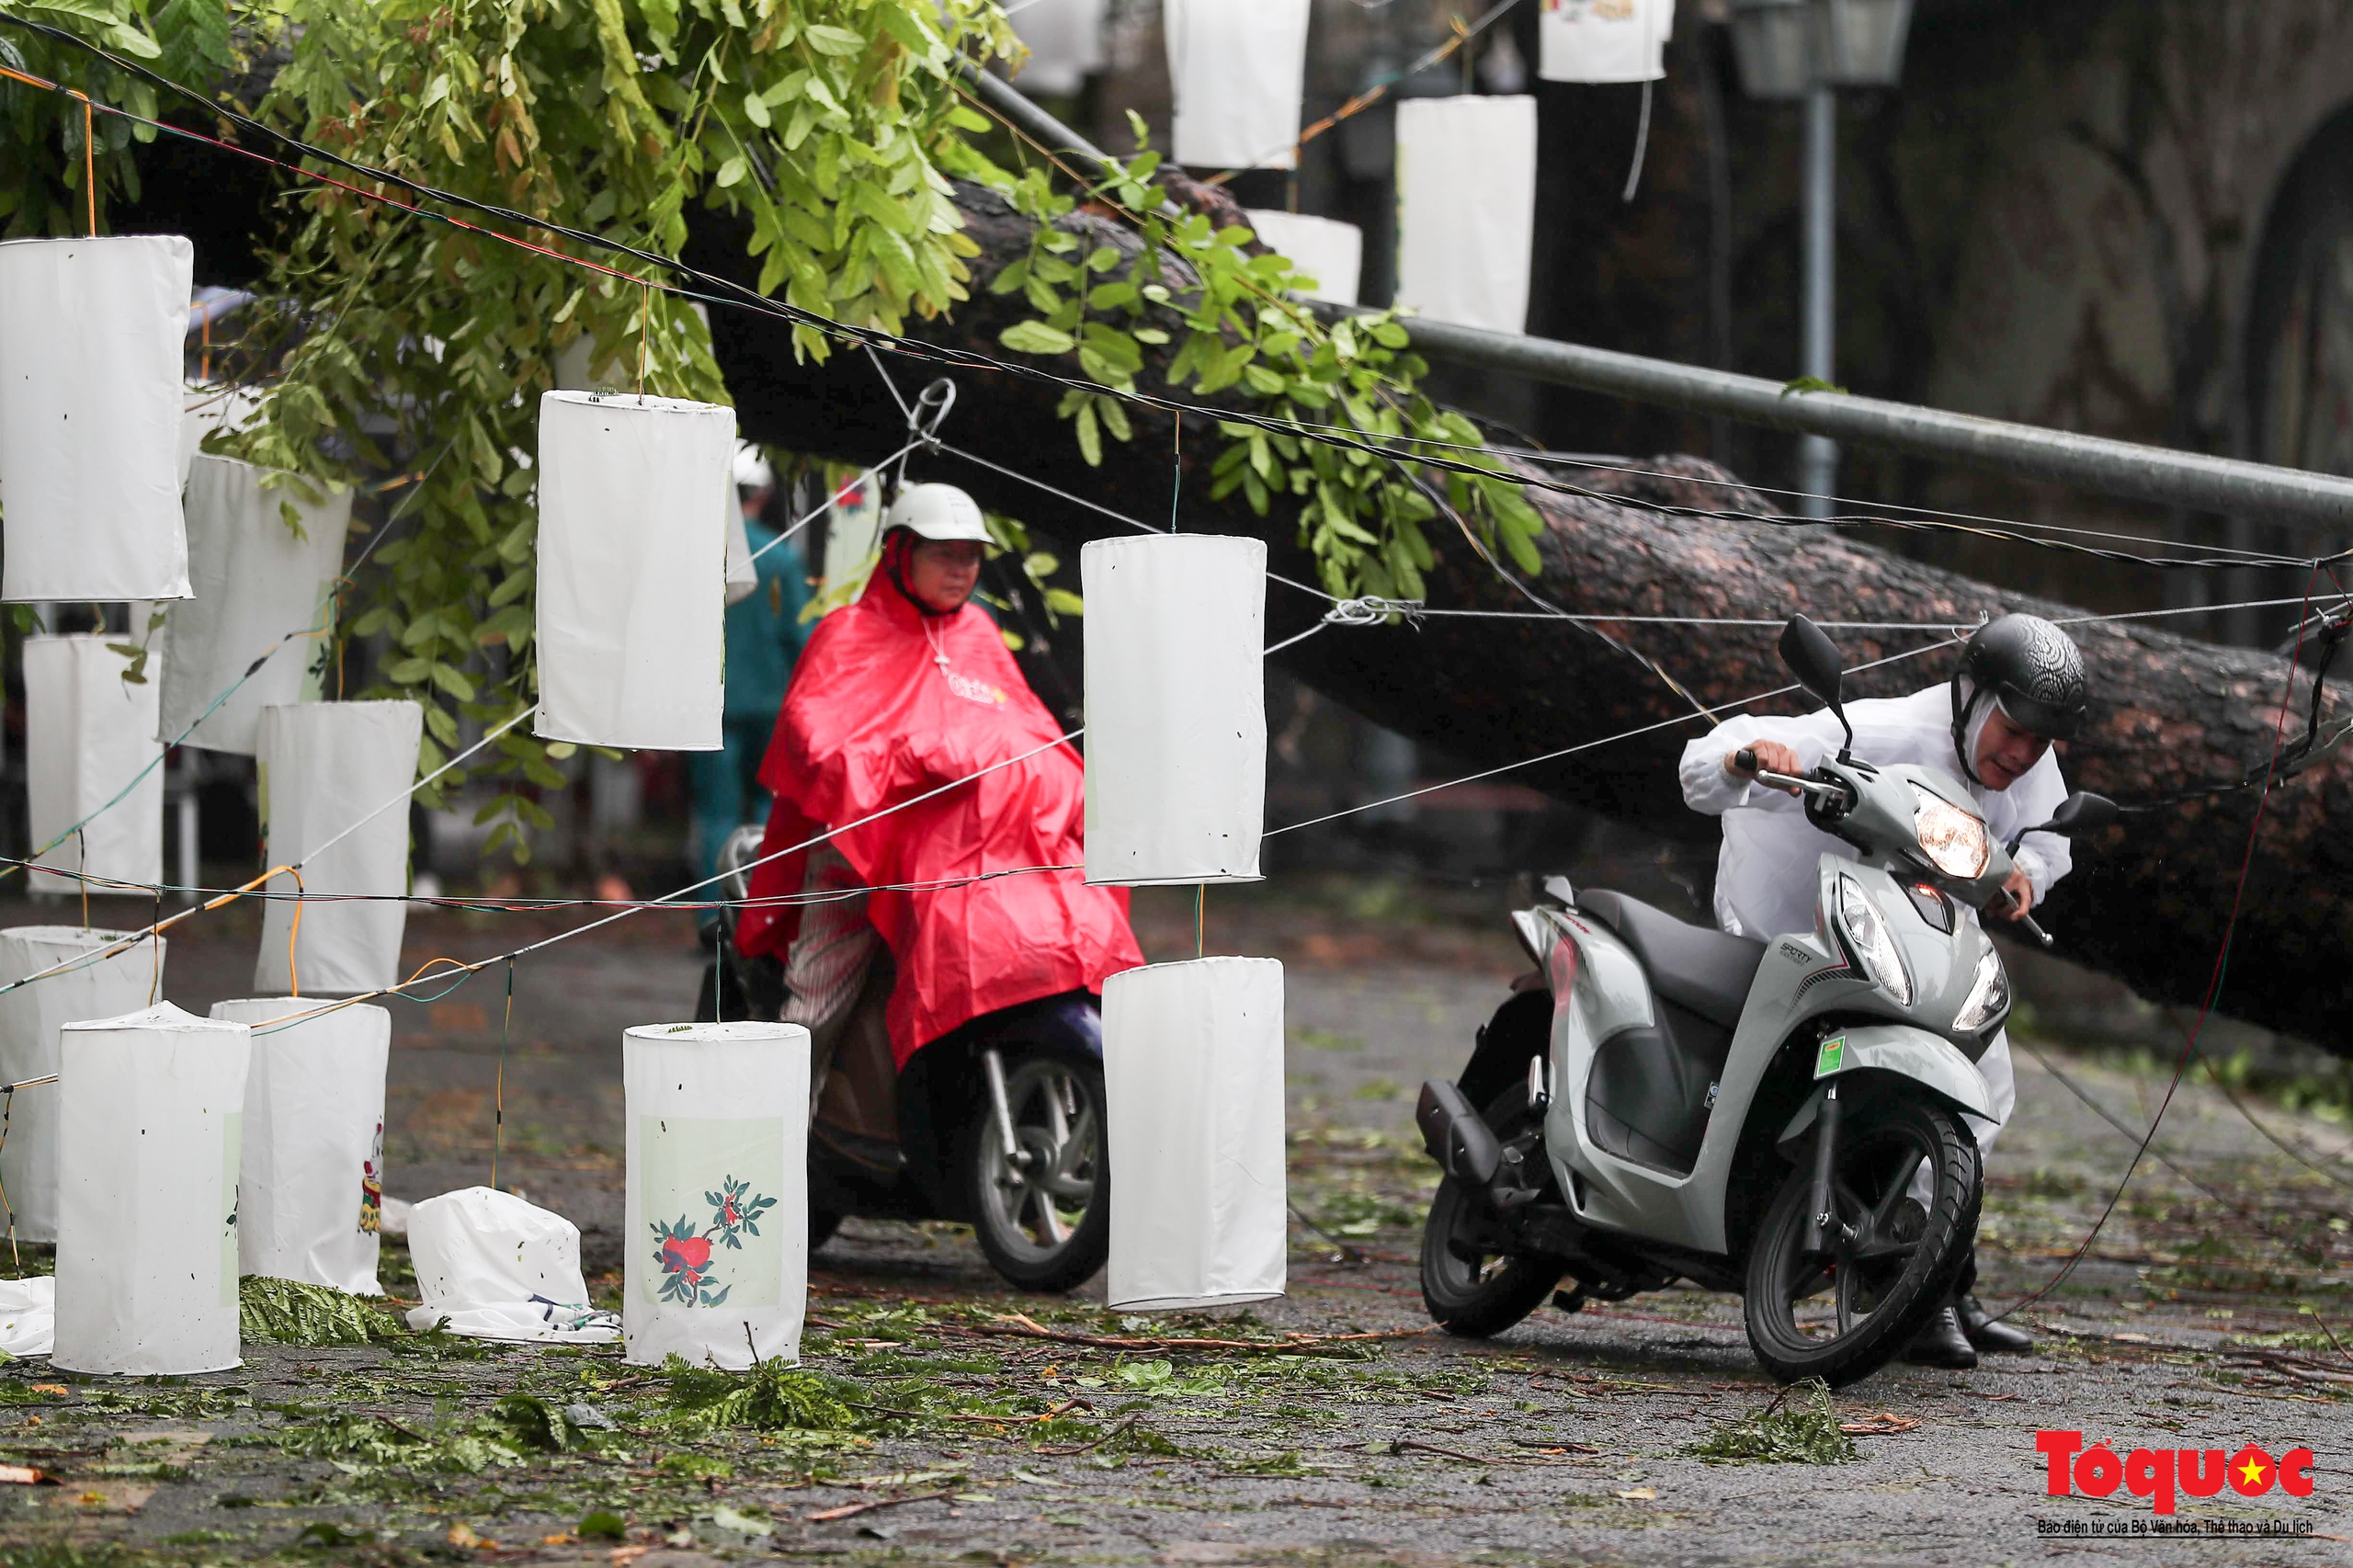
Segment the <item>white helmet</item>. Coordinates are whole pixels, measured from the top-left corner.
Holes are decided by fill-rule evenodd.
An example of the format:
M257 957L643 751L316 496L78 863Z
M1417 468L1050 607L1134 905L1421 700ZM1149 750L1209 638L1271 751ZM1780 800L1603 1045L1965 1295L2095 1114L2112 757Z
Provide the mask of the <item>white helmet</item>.
M731 464L733 480L739 492L774 489L775 478L772 467L759 448L748 442L739 442Z
M980 508L969 494L958 488L942 483L918 483L904 490L889 508L884 530L905 528L926 540L966 540L992 542Z

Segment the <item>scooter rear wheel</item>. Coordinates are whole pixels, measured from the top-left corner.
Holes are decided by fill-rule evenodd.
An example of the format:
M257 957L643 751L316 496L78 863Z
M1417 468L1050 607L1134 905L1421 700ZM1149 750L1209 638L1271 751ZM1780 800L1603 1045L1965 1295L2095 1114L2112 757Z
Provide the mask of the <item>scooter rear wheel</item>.
M1813 1376L1836 1388L1870 1376L1904 1351L1948 1295L1972 1243L1983 1200L1978 1147L1953 1110L1918 1097L1882 1099L1850 1120L1841 1134L1832 1185L1840 1235L1832 1239L1829 1255L1808 1254L1802 1245L1813 1182L1810 1161L1791 1172L1778 1194L1749 1249L1744 1312L1752 1348L1765 1368L1783 1383ZM1907 1195L1924 1164L1930 1176L1931 1199L1925 1206Z
M1108 1166L1104 1157L1105 1092L1100 1066L1059 1053L1041 1051L1006 1062L1006 1085L1018 1159L1007 1149L988 1101L983 1098L962 1140L959 1161L977 1240L993 1267L1008 1281L1023 1289L1060 1293L1084 1283L1104 1267L1108 1246Z
M1541 1305L1562 1277L1561 1266L1534 1259L1485 1253L1471 1240L1483 1198L1461 1179L1449 1175L1434 1195L1423 1238L1420 1276L1426 1307L1434 1323L1449 1334L1484 1339L1511 1328ZM1529 1132L1541 1119L1529 1103L1524 1081L1506 1089L1481 1112L1488 1126L1506 1143Z

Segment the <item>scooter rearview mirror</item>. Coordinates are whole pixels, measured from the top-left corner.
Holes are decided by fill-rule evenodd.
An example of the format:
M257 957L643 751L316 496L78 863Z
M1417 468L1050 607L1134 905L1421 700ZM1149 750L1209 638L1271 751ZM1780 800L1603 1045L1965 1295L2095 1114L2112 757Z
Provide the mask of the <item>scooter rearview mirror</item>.
M2053 812L2050 822L2040 830L2071 836L2097 832L2115 823L2120 817L2120 808L2109 798L2092 792L2077 791L2069 795Z
M1803 614L1790 616L1779 640L1779 652L1783 662L1807 691L1824 703L1838 719L1846 734L1847 747L1851 747L1853 733L1844 715L1842 699L1843 659L1834 642Z

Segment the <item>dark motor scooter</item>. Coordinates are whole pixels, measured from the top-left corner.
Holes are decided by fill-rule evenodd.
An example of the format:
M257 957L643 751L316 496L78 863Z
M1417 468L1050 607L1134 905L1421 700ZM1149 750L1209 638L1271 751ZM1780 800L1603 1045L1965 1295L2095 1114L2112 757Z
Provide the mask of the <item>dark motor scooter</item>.
M808 1150L810 1248L821 1247L846 1216L968 1222L995 1269L1017 1287L1042 1291L1068 1291L1098 1272L1108 1253L1108 1179L1099 1003L1085 991L1047 997L981 1017L923 1048L900 1070L882 1018L896 976L887 949L870 965L855 1003L812 1038L812 1115ZM747 826L733 833L721 850L723 905L697 999L695 1020L778 1019L789 997L782 964L771 957L746 959L733 949L737 903L747 896L749 864L757 857L760 829Z

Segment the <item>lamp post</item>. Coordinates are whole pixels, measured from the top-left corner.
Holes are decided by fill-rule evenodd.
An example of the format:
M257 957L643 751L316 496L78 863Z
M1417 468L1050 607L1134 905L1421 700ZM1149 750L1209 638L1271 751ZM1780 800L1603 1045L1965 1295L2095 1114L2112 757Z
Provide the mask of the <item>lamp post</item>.
M1913 0L1733 0L1732 17L1735 55L1744 88L1753 98L1805 101L1802 225L1802 320L1800 374L1826 382L1835 381L1836 87L1893 85L1899 81ZM1829 517L1836 483L1837 447L1824 437L1801 437L1799 470L1800 509L1806 516Z

